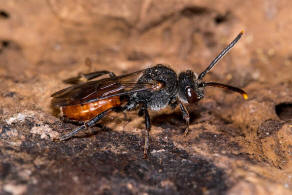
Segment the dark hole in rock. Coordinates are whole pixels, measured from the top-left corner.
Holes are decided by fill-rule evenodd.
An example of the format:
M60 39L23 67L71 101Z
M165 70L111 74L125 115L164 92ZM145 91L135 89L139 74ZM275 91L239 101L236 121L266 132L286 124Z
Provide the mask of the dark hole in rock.
M3 39L5 40L0 40L0 53L6 49L10 49L20 51L21 49L20 45L17 43L11 40L7 40Z
M9 13L5 12L7 11L0 10L0 18L7 19L10 17Z
M228 19L229 13L227 12L228 13L221 15L223 14L218 14L214 19L214 20L216 24L220 24L226 22Z
M10 42L6 40L2 40L1 42L2 48L8 47L10 44Z
M281 120L291 120L292 118L292 103L290 102L283 102L285 103L281 103L275 106L275 109L276 113Z

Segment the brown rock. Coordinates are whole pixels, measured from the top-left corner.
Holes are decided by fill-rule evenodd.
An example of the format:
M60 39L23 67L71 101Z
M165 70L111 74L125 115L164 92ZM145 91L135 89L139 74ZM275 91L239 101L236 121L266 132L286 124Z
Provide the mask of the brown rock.
M34 1L0 0L0 168L0 194L185 194L291 194L292 190L292 76L291 13L292 4L289 0L277 1L269 0L239 1L179 0L145 1L63 0ZM230 53L206 76L206 80L222 82L241 87L248 92L249 100L245 101L236 94L232 94L220 89L208 88L205 99L195 106L189 106L191 113L190 134L186 137L182 136L185 124L178 110L167 109L160 112L151 112L152 126L149 159L143 159L144 127L143 120L137 116L137 112L129 112L126 117L121 114L112 114L102 121L103 129L97 126L81 133L73 139L64 142L58 141L57 137L71 130L77 125L62 122L54 114L50 106L50 94L67 86L61 81L81 73L98 70L111 70L118 74L126 73L145 68L158 63L168 64L178 72L189 68L199 74L240 30L245 30L245 35ZM84 62L89 58L92 63Z

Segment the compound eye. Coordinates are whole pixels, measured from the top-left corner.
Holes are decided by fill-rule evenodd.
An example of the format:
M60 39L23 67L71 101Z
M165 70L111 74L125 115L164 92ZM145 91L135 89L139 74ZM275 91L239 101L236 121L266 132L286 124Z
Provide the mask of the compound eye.
M192 104L193 103L197 102L198 101L198 97L194 90L190 87L187 87L186 90L186 96L188 103Z

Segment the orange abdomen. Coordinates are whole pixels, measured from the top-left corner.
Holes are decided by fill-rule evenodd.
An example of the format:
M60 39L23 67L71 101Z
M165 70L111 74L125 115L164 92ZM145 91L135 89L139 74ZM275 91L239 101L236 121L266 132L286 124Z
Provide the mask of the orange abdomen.
M116 107L121 105L120 97L117 96L102 100L98 100L98 101L85 104L81 104L64 106L60 107L61 113L64 117L72 120L81 121L85 121L89 120L93 118L99 114L111 108Z

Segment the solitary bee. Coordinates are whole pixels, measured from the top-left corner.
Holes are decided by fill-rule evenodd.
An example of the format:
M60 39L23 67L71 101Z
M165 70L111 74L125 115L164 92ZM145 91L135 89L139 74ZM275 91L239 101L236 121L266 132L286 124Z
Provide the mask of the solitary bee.
M234 40L224 49L218 55L203 72L198 75L191 70L187 70L178 74L173 70L165 65L159 64L155 66L124 75L116 76L113 72L107 71L99 71L81 75L64 81L73 85L69 87L52 94L52 105L59 108L63 118L70 121L78 122L82 122L82 125L67 134L63 135L60 139L67 140L83 129L94 126L97 122L112 111L120 112L139 109L139 116L144 115L146 128L144 151L144 155L147 156L149 145L149 134L151 127L150 117L148 111L149 109L157 111L163 109L169 105L174 109L178 104L187 126L184 135L188 134L190 117L185 104L192 104L196 103L204 97L204 89L209 86L224 88L241 94L245 100L248 98L247 93L239 88L220 83L203 81L204 77L227 52L236 44L243 34L241 31ZM103 75L109 75L105 79L93 80Z

